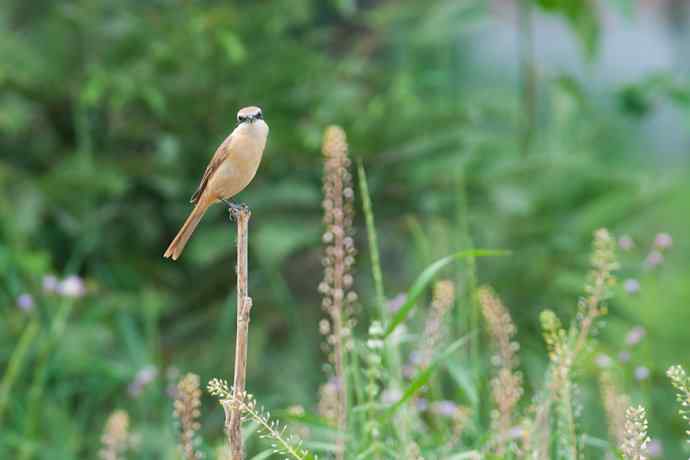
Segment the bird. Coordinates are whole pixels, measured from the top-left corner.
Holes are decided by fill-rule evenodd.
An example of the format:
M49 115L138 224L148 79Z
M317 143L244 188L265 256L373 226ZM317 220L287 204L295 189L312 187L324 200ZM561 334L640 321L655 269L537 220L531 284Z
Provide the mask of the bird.
M249 106L240 109L237 113L237 125L217 149L214 154L204 173L197 189L192 196L190 202L195 205L190 214L164 253L163 257L175 260L179 258L195 229L210 205L222 201L231 209L238 210L241 206L228 201L243 190L253 179L259 167L268 138L269 128L264 119L262 109L256 106Z

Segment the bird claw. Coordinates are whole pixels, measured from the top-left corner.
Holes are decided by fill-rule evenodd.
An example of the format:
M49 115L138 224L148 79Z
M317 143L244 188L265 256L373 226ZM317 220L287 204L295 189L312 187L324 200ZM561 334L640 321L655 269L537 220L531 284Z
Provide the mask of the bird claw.
M240 214L250 212L250 209L247 204L244 203L238 204L231 202L225 199L221 200L227 205L231 220L237 220Z

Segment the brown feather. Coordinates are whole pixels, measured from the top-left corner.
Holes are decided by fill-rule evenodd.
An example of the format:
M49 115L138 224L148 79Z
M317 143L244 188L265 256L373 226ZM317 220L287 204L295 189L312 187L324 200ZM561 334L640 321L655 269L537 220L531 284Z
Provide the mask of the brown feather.
M232 136L232 134L230 134L217 149L212 158L204 173L197 189L192 196L190 200L191 203L196 204L204 191L209 179L227 157L229 153L229 147Z
M181 254L195 229L211 203L207 199L197 203L174 239L166 250L163 257L166 258L172 258L173 260L177 260Z

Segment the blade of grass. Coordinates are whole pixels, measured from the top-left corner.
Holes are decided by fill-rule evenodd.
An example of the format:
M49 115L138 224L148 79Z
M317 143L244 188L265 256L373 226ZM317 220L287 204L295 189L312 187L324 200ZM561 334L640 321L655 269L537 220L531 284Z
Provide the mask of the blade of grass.
M401 398L387 410L386 417L390 418L425 385L426 385L438 366L468 342L475 333L471 333L457 340L451 344L441 353L434 358L426 368L419 372L417 376L413 379L404 392Z
M357 166L362 204L366 224L368 239L373 281L376 293L376 301L378 305L381 320L385 320L386 311L385 306L385 295L382 272L378 247L377 233L374 221L374 215L368 188L366 172L363 165L361 158L357 158Z
M373 279L376 293L376 300L381 321L385 324L388 318L388 313L386 307L384 286L379 254L377 236L374 220L374 216L366 178L366 173L361 159L358 159L358 172L360 189L368 236ZM400 348L384 341L383 355L389 367L391 382L397 385L401 385L403 381ZM411 437L411 416L403 409L400 414L399 422L393 427L398 439L403 445L407 445ZM378 447L374 452L373 458L380 458Z
M251 460L264 460L271 457L274 453L274 449L268 449L258 454L251 458Z
M395 329L398 325L405 321L420 295L422 294L438 272L452 262L465 258L473 257L501 256L508 255L509 251L498 250L476 249L477 250L461 251L438 260L426 268L418 277L407 294L405 302L392 319L387 328L384 334L384 338L388 337Z
M406 220L416 246L417 257L419 262L419 266L426 266L433 262L431 243L424 231L418 219L413 216L409 216Z
M475 384L469 371L457 365L453 364L448 366L449 374L462 390L468 401L475 407L479 404L479 398Z
M318 452L325 452L333 454L333 453L337 452L337 447L334 443L330 443L314 441L304 441L303 446L311 451Z
M67 323L74 306L73 299L63 299L60 308L51 321L48 336L40 342L32 379L32 383L28 391L28 398L25 432L26 439L33 439L37 432L40 419L41 402L46 388L50 370L50 359L55 352L66 329ZM32 458L34 445L28 443L23 445L18 457L21 460Z
M38 332L39 328L39 323L37 319L33 318L30 323L26 326L14 351L11 357L0 385L0 426L2 426L2 419L5 408L9 399L10 392L16 378L20 373L24 363L26 355Z

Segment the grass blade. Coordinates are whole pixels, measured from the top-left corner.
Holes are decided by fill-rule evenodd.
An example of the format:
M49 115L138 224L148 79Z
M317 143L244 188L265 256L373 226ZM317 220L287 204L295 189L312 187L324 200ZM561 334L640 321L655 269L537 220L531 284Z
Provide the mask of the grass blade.
M436 369L436 367L451 356L455 352L467 343L472 337L474 333L463 337L457 340L450 345L440 354L435 357L426 368L419 373L410 383L399 400L388 409L386 416L391 417L408 401L416 394L419 389L426 385L429 380Z
M2 424L2 419L4 410L9 400L10 392L15 381L24 366L26 355L39 330L39 324L37 320L32 320L25 328L17 345L11 356L1 383L0 384L0 427Z
M476 249L476 250L461 251L445 257L436 261L426 268L418 277L407 294L405 302L392 319L387 328L384 334L384 338L388 337L400 323L404 322L411 311L420 295L422 294L438 272L452 262L465 258L472 257L501 256L508 255L509 251L497 250Z
M251 458L251 460L264 460L271 457L274 453L274 449L267 449Z
M367 231L373 279L376 293L376 298L379 309L381 320L385 320L385 297L382 272L378 247L378 243L371 199L369 194L366 173L361 158L358 158L357 163L360 190Z

